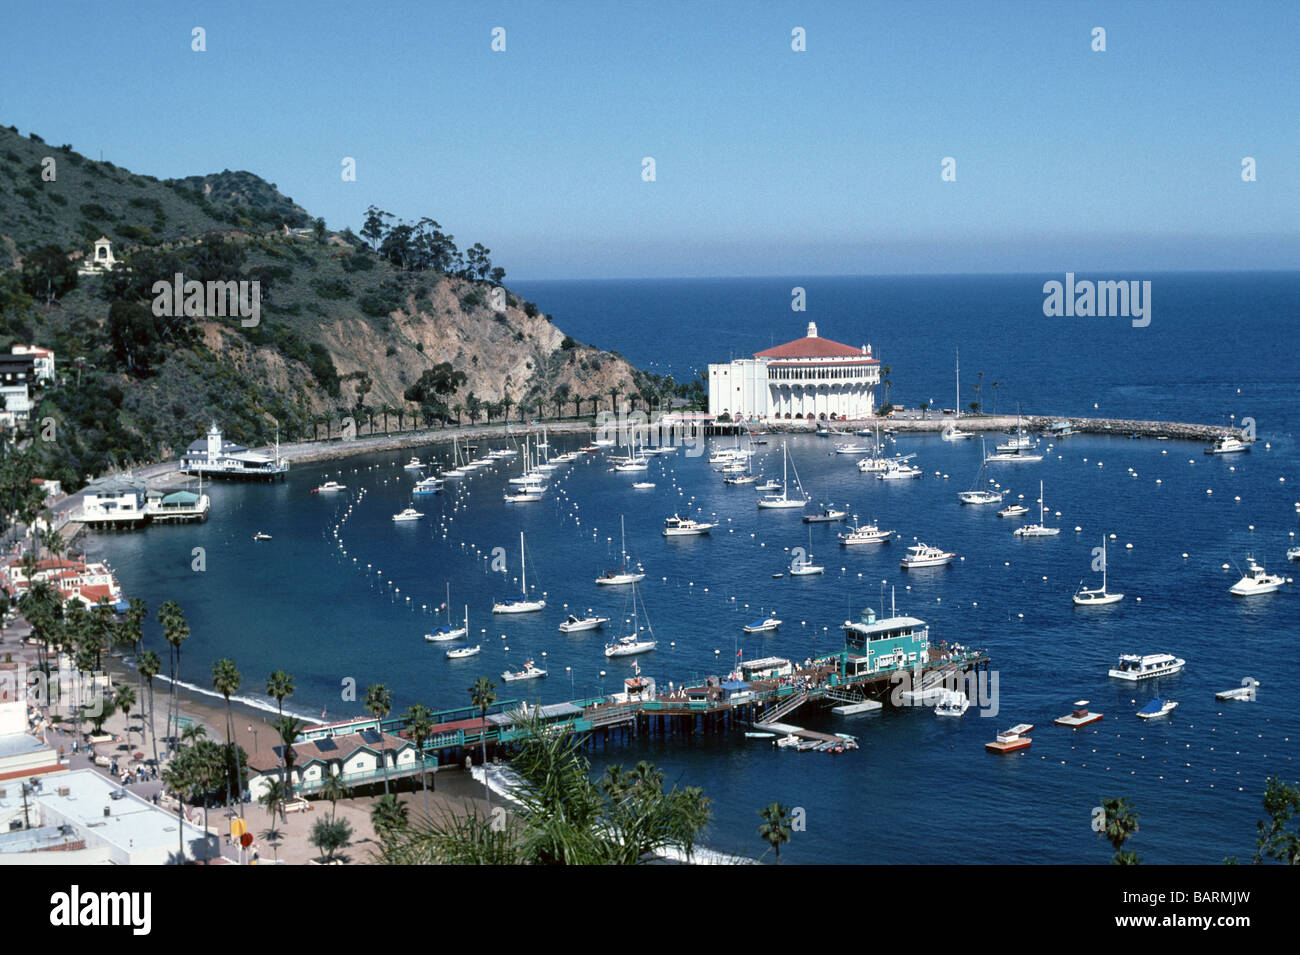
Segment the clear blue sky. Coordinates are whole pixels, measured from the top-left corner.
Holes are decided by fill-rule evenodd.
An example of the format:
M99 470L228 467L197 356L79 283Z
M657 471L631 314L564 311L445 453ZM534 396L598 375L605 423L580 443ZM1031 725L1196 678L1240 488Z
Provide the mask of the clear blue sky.
M1296 268L1300 256L1300 2L934 3L413 2L75 3L8 0L0 16L0 122L161 178L245 168L266 178L332 227L357 226L371 202L401 217L433 216L465 246L481 240L513 278L1016 271ZM1243 156L1258 160L1258 182L1241 182ZM957 182L940 182L940 161L955 157ZM807 53L789 48L794 26L807 30ZM206 28L207 52L190 51L194 26ZM339 178L344 156L357 159L357 182ZM657 182L641 181L643 156L656 158ZM1106 53L1090 50L1094 26L1106 28ZM489 49L496 25L506 28L507 52Z

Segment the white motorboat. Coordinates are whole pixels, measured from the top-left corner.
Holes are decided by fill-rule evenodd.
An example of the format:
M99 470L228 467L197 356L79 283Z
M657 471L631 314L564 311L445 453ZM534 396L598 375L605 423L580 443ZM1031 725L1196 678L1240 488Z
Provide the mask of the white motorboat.
M1101 589L1084 589L1081 582L1080 587L1071 598L1075 606L1101 606L1117 603L1123 599L1124 593L1109 593L1106 588L1107 561L1106 556L1106 539L1104 534L1102 540L1101 569L1103 577Z
M648 470L648 461L643 457L636 457L624 463L616 465L615 470L619 472L636 472Z
M872 448L853 442L838 444L835 449L835 453L848 455L851 454L865 454L870 452Z
M1034 440L1025 434L1020 434L1008 441L995 445L996 452L1006 453L1027 450L1034 446Z
M1010 442L997 446L997 453L985 457L985 462L1006 463L1032 463L1041 462L1044 457L1040 454L1029 453L1033 447L1033 441L1024 435L1018 413L1017 418L1017 433L1015 438Z
M400 512L392 516L392 520L396 522L401 522L418 520L424 517L425 515L411 507L407 507Z
M431 476L422 479L416 483L412 491L413 495L423 496L436 494L440 492L445 483L443 479Z
M468 633L468 608L465 604L463 623L461 627L453 627L450 616L449 589L448 583L447 592L447 601L448 613L447 624L439 627L430 632L425 634L424 639L429 642L446 642L467 637Z
M847 512L830 507L826 507L818 514L803 516L802 521L809 524L816 523L828 523L839 522L845 519Z
M1300 561L1300 546L1289 548L1286 553L1286 558L1290 561Z
M999 510L998 517L1008 518L1022 515L1028 513L1028 508L1021 504L1017 503L1013 503Z
M695 536L707 534L718 525L714 523L696 521L690 518L682 518L676 514L665 520L665 526L662 533L664 537L673 536Z
M535 666L533 660L526 661L522 670L518 671L505 671L502 675L504 682L511 682L541 678L548 676L546 670Z
M782 490L782 484L771 479L769 479L764 482L756 486L755 490L763 492L774 492Z
M405 466L404 464L404 469L411 470L419 470L424 468L425 466L418 458L413 456Z
M871 457L860 459L857 466L860 472L865 473L878 473L888 469L891 459L881 457L878 455L872 455Z
M949 424L941 433L941 439L950 442L964 439L974 437L974 433L962 431L953 424Z
M916 455L908 455L900 458L888 459L876 475L877 480L902 480L920 478L924 472L920 467L906 463Z
M1231 432L1221 436L1211 448L1205 449L1204 454L1225 454L1251 451L1250 442L1241 439Z
M346 485L333 481L327 481L310 492L314 494L321 493L331 493L346 490Z
M444 654L445 658L450 659L460 659L474 656L480 653L481 649L481 645L476 645L472 647L464 647L449 649Z
M1179 705L1176 701L1158 698L1154 698L1137 711L1136 715L1143 720L1166 716Z
M526 582L526 558L524 548L524 536L522 531L520 535L521 555L521 587L522 599L497 602L492 606L493 613L502 614L512 614L539 611L545 608L546 602L544 598L539 600L529 600Z
M525 486L513 494L508 491L504 492L503 499L505 503L528 503L542 501L542 491L535 486Z
M637 482L632 485L633 489L641 490L652 489L656 486L654 482Z
M1269 593L1276 591L1285 583L1285 579L1282 575L1270 574L1251 557L1248 557L1246 572L1239 581L1230 588L1230 593L1235 596L1251 596Z
M797 469L795 467L795 478L798 489L798 497L789 497L787 484L788 454L787 445L783 442L783 478L781 490L779 495L774 494L757 500L757 506L761 509L775 509L804 508L809 502L799 481Z
M1024 537L1039 537L1056 536L1060 534L1060 528L1052 528L1045 525L1045 508L1043 494L1043 482L1040 480L1040 521L1019 527L1013 532L1015 536Z
M908 548L908 554L901 559L901 567L905 569L949 565L955 557L955 553L944 551L940 548L921 543L917 543Z
M837 534L841 546L850 546L866 544L886 543L890 541L895 532L891 530L881 530L878 525L871 523L866 525L856 524L848 528L846 533Z
M754 621L744 626L743 631L748 634L775 631L780 627L783 621L773 616L769 616L764 618Z
M1185 660L1166 653L1145 655L1123 655L1119 657L1117 664L1108 671L1109 677L1135 682L1171 675L1182 670L1185 665Z
M580 618L573 614L569 614L567 618L558 628L560 632L569 633L599 629L603 624L608 622L609 618L598 616L591 616Z
M935 716L960 717L966 712L970 705L969 699L963 691L944 689L935 705Z
M750 474L740 474L734 476L725 478L724 483L735 486L739 486L755 484L758 480L757 476Z
M1256 689L1260 682L1248 677L1242 680L1242 685L1229 690L1215 693L1215 699L1223 701L1254 701L1256 697Z
M254 534L252 539L256 542L272 540L272 535L259 531Z
M621 515L620 519L621 537L621 549L622 563L618 569L608 570L595 580L596 584L604 586L632 584L644 579L646 575L638 563L636 571L630 571L626 549L624 519Z

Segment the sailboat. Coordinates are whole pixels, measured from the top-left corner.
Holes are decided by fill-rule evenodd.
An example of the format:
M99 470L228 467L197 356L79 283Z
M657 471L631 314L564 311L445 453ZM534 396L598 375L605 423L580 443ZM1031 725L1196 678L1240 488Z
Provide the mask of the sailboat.
M494 603L493 608L493 613L509 614L539 611L545 608L546 604L545 599L535 600L529 600L526 582L526 560L524 548L524 535L521 531L520 537L521 555L521 590L523 598L519 600L510 600Z
M813 563L812 544L812 531L809 527L809 544L807 554L801 559L797 559L792 563L790 571L791 576L819 575L824 573L824 566Z
M1099 606L1117 603L1123 599L1124 593L1108 593L1106 587L1106 574L1107 570L1106 551L1106 539L1103 534L1101 568L1103 576L1102 587L1098 589L1082 589L1082 581L1080 587L1072 597L1075 606Z
M622 562L620 568L616 570L608 570L595 580L597 585L619 585L635 583L643 579L647 575L640 570L640 564L637 572L629 571L625 539L624 517L620 516Z
M464 611L464 618L463 627L453 628L450 616L450 588L448 582L447 589L447 624L425 634L425 640L431 642L444 642L466 637L468 633L468 609L466 604Z
M798 477L797 466L795 470L795 478L799 496L796 498L788 496L787 471L789 462L787 445L783 443L783 477L781 493L777 495L771 495L757 500L758 509L767 509L802 508L809 503Z
M633 632L612 642L605 647L605 656L612 657L635 655L652 651L657 647L657 642L653 637L653 631L647 615L646 629L649 634L650 639L642 639L637 608L639 588L634 583L631 597L632 605L632 612ZM644 605L642 601L641 611L644 615Z
M977 505L1000 503L1005 493L1004 491L995 492L984 488L987 465L987 455L986 448L982 438L982 464L975 483L970 490L959 492L959 499L962 504Z
M461 462L457 438L453 436L453 462L452 467L441 472L439 476L445 479L450 478L460 478L465 476L467 472Z
M941 433L941 438L945 441L955 441L975 436L972 432L962 432L955 422L950 422ZM956 399L955 412L959 420L961 413L960 377L959 349L957 349L955 360L956 388Z
M1013 532L1015 536L1026 537L1032 537L1055 536L1060 534L1060 528L1050 528L1045 525L1045 510L1043 496L1043 484L1040 480L1040 521L1035 524L1029 524L1018 528Z
M1027 453L1033 443L1024 437L1019 411L1017 417L1017 437L1011 442L998 446L997 453L985 457L985 462L1016 463L1032 463L1041 462L1044 457L1040 454Z

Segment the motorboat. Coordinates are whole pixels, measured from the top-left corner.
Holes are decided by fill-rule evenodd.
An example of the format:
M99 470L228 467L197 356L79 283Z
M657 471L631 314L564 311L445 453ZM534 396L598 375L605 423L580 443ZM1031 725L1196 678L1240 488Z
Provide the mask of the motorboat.
M747 634L776 631L781 625L783 621L773 616L768 616L745 625L743 629Z
M505 503L528 503L542 501L542 490L534 486L527 486L512 494L508 491L504 492L503 499Z
M1021 504L1017 503L1013 503L999 510L997 516L1005 518L1019 516L1028 513L1028 508Z
M789 734L775 740L774 745L780 748L795 748L799 746L802 741L799 737L793 734Z
M258 531L253 536L253 541L267 541L272 540L272 535Z
M996 740L985 744L987 751L1004 754L1013 752L1030 747L1032 739L1025 734L1033 730L1033 724L1018 724L1006 731L997 733Z
M969 709L970 703L969 699L963 691L945 689L934 706L935 716L960 717Z
M1285 579L1282 575L1270 574L1252 558L1248 556L1246 572L1239 581L1230 588L1230 593L1235 596L1251 596L1269 593L1276 591L1285 583Z
M633 489L641 490L652 489L656 486L654 482L637 482L632 485Z
M1232 689L1215 693L1215 699L1223 701L1254 701L1256 697L1256 688L1260 683L1252 678L1248 677L1242 680L1242 685Z
M464 647L448 649L443 656L448 659L460 659L474 656L480 653L481 649L481 645L476 645L472 647Z
M1185 665L1185 660L1166 653L1145 655L1121 655L1115 666L1108 671L1109 677L1135 682L1156 678L1180 672Z
M787 477L788 457L787 445L783 442L783 479L780 494L774 494L758 499L756 503L759 509L776 509L803 508L809 503L799 481L797 467L795 471L795 478L798 489L798 497L790 497L788 493Z
M402 522L418 520L424 517L425 515L411 507L407 507L400 512L392 516L392 520L396 522Z
M1039 499L1040 509L1040 521L1019 527L1013 532L1015 536L1024 537L1037 537L1056 536L1060 534L1060 528L1052 528L1045 525L1045 510L1043 494L1043 482L1040 481L1040 495Z
M1212 447L1205 449L1204 454L1225 454L1251 451L1250 442L1239 438L1234 434L1228 433L1220 436Z
M1289 548L1286 553L1286 556L1289 561L1300 561L1300 546Z
M591 616L580 618L573 614L569 614L567 618L558 628L560 632L569 633L599 629L603 624L608 622L609 618L598 616Z
M995 451L1001 453L1009 453L1026 450L1034 447L1034 440L1028 436L1021 434L1008 441L995 445Z
M851 546L865 544L885 543L890 541L895 532L891 530L882 530L874 522L865 525L857 524L847 528L847 533L841 533L837 535L841 546Z
M847 516L847 512L830 507L826 507L819 514L811 515L805 515L802 519L804 523L819 523L838 522L844 520Z
M1143 720L1166 716L1179 705L1176 701L1159 698L1154 698L1137 711L1136 715Z
M1108 593L1106 586L1107 562L1106 557L1106 539L1104 534L1102 539L1101 568L1103 576L1101 589L1084 589L1081 582L1072 599L1075 606L1101 606L1117 603L1123 599L1124 593Z
M923 475L923 471L920 467L906 463L915 455L909 455L899 458L887 459L884 466L876 475L877 480L902 480L919 478Z
M597 585L606 586L632 584L644 579L646 575L639 564L636 571L629 570L628 558L626 551L624 519L621 515L620 519L621 535L621 547L622 563L620 568L606 571L595 581Z
M1053 721L1055 725L1063 725L1078 728L1103 719L1103 714L1088 712L1089 700L1079 700L1074 703L1071 714L1057 718Z
M404 465L404 469L409 470L416 470L423 469L425 465L416 457L413 456L408 463Z
M905 569L948 565L956 557L955 553L944 551L940 548L921 543L917 543L908 548L908 554L901 559L901 567Z
M333 481L328 481L312 490L312 494L325 493L331 493L346 490L346 485Z
M690 518L682 518L675 513L674 516L666 519L664 529L662 533L664 537L673 536L697 536L707 534L718 525L714 523L696 521Z
M505 671L502 675L504 682L512 682L542 678L547 676L547 671L536 666L532 660L526 661L522 670L518 671Z
M873 450L867 446L852 442L838 444L835 449L835 453L847 455L852 454L864 454Z
M413 487L412 494L421 496L437 494L445 484L444 480L440 478L431 476L422 479Z
M755 490L765 492L776 492L782 490L782 486L779 482L769 479L764 482L756 486Z
M521 553L521 587L522 599L496 602L493 606L493 613L502 614L512 614L539 611L545 608L546 602L544 598L539 600L529 600L526 582L526 558L524 548L524 536L522 531L520 535Z
M758 477L751 474L739 474L737 475L728 477L724 479L724 483L735 486L751 485L757 483Z
M955 424L949 424L941 433L941 439L950 442L964 439L974 437L974 433L961 431Z

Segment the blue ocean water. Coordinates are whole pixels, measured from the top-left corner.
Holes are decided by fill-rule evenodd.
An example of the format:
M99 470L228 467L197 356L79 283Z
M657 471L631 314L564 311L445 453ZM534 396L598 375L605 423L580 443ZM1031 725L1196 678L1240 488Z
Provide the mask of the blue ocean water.
M595 586L594 577L618 561L620 515L626 519L628 547L649 573L641 590L660 648L636 659L662 685L727 671L738 653L802 658L841 647L840 625L891 588L899 611L927 619L933 639L986 647L997 677L997 715L945 720L922 708L845 719L800 712L797 723L857 735L863 748L837 757L780 751L740 735L638 740L593 753L594 764L652 759L676 782L703 786L716 803L709 846L758 854L757 809L775 799L800 808L806 824L781 856L802 862L1106 862L1110 848L1090 831L1091 811L1106 796L1127 796L1142 817L1132 845L1147 862L1210 863L1251 852L1265 777L1274 772L1296 780L1297 607L1295 589L1242 601L1226 593L1249 552L1284 574L1300 497L1294 321L1297 276L1159 276L1149 328L1079 319L1067 328L1041 317L1041 280L1029 279L1023 315L1006 302L1019 280L1004 277L808 280L810 314L789 316L789 280L623 283L547 283L522 289L574 336L620 350L636 363L675 371L798 336L809 317L828 338L869 343L892 368L896 401L951 393L951 345L962 347L962 382L979 370L1001 382L999 400L1036 413L1099 413L1213 422L1229 414L1255 416L1260 442L1249 455L1206 457L1200 444L1076 436L1060 441L1039 465L1005 466L993 476L1032 506L1041 480L1058 538L1025 542L992 510L957 504L979 471L980 445L902 434L890 450L915 454L926 475L915 482L876 482L814 435L789 438L789 453L810 496L897 529L904 540L846 551L834 544L835 525L804 526L796 513L757 510L752 489L731 487L687 448L654 461L649 492L590 457L559 471L542 503L507 506L500 497L517 464L496 465L417 503L424 521L394 525L390 516L411 502L407 451L295 467L284 485L216 485L208 524L90 536L88 550L110 558L128 595L181 602L194 634L185 645L182 678L206 687L213 659L234 656L255 698L272 668L286 667L298 681L291 709L332 718L361 712L339 697L346 681L388 684L399 711L417 700L439 708L464 705L472 680L536 659L551 676L499 692L549 702L618 689L633 663L602 655L610 630L567 636L555 630L570 608L622 619L626 593ZM1133 714L1158 688L1120 685L1105 674L1118 653L1165 651L1187 658L1185 673L1161 682L1157 692L1181 702L1171 719L1143 725ZM467 603L479 657L451 662L423 638L450 583L454 618ZM1092 582L1092 549L1110 532L1110 588L1129 595L1116 608L1076 610L1069 597L1082 579ZM492 617L491 602L518 593L520 530L527 538L529 588L549 601L543 614ZM913 537L957 552L963 558L949 569L904 572L897 563ZM708 538L663 539L662 520L675 512L716 516L722 525ZM987 755L982 744L1016 722L1035 723L1033 747L1016 757ZM795 547L810 547L825 576L775 579ZM1074 732L1050 723L1083 697L1105 720ZM1212 696L1250 676L1262 683L1256 703L1218 703ZM770 609L786 622L776 635L744 636L741 626ZM779 439L755 461L769 475L782 469ZM333 498L308 493L329 477L349 486ZM417 449L425 461L446 459L445 448ZM501 547L508 571L491 570L493 549ZM204 547L205 570L195 572L193 548ZM552 435L555 451L580 443ZM162 645L151 618L146 641Z

